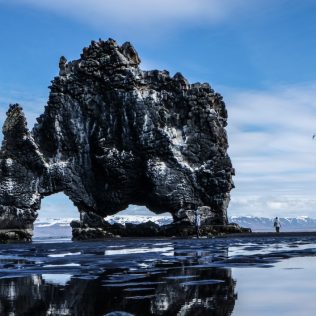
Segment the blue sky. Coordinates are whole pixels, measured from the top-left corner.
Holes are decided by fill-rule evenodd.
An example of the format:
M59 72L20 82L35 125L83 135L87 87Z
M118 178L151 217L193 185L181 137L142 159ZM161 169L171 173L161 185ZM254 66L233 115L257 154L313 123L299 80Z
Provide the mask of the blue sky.
M232 199L229 209L229 215L289 216L308 215L316 218L316 170L316 142L311 139L315 132L316 102L316 2L311 0L142 0L12 0L8 1L0 0L0 124L2 124L9 102L20 102L24 108L31 128L36 117L42 112L47 99L50 80L57 75L59 57L64 54L68 60L79 58L82 48L88 45L92 39L113 37L120 43L131 41L141 56L142 62L141 67L145 69L167 69L172 73L179 71L191 81L209 82L213 88L224 96L229 114L228 132L230 145L229 153L236 169L235 188L232 192ZM70 203L59 195L44 199L41 216L55 216L74 214Z

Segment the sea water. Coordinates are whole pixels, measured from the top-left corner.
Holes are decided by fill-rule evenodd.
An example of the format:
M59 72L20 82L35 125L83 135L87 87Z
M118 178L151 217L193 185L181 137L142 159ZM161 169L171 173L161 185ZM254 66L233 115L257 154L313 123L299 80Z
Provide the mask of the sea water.
M168 239L120 239L91 242L72 242L68 239L47 239L43 238L28 244L12 244L0 245L0 315L88 315L220 315L252 316L269 315L315 315L316 305L316 240L312 237L267 237L260 238Z

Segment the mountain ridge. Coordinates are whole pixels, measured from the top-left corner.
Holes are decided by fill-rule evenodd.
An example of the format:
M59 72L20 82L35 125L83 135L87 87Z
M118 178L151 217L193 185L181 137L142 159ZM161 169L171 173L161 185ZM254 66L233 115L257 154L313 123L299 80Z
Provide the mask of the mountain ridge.
M122 224L129 223L137 224L151 221L159 225L165 225L171 223L172 219L171 215L134 215L115 215L106 217L105 220L111 224L118 223ZM274 218L251 216L229 216L229 222L236 223L240 226L250 228L254 231L274 231L273 222ZM312 218L307 216L299 216L295 217L281 217L280 219L282 231L305 230L307 231L316 230L316 218ZM44 218L42 219L38 219L35 223L35 235L38 230L44 231L47 229L51 230L63 227L65 229L70 229L70 222L75 218Z

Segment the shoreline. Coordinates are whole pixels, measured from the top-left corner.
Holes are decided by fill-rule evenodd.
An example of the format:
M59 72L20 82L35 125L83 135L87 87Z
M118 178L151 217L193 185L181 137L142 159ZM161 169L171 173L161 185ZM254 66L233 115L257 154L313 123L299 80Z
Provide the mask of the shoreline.
M282 232L278 233L274 232L262 232L242 233L236 233L228 234L220 236L215 236L215 238L220 238L239 237L250 237L254 238L259 237L286 237L305 236L315 236L316 238L316 231L301 231L299 232Z
M149 237L129 237L123 236L125 237L111 238L101 239L79 240L72 240L72 242L97 242L104 241L102 242L111 241L116 241L139 240L161 240L166 241L185 240L208 241L219 239L223 239L246 238L254 238L252 239L261 238L268 238L273 237L277 238L290 237L316 237L316 231L311 232L309 231L303 231L301 232L282 232L278 233L272 232L263 232L241 233L236 233L221 235L206 237L208 236L202 236L201 238L191 237L181 237L177 236L171 237L161 237L157 236Z
M161 240L165 241L186 240L211 241L209 240L222 239L247 238L251 239L264 238L270 238L299 237L316 237L316 231L302 231L298 232L282 232L278 233L272 232L262 232L240 233L236 233L217 235L206 237L208 236L203 236L199 239L195 237L181 237L177 236L167 237L162 236L134 237L136 236L128 237L125 236L123 237L107 238L79 240L73 240L67 236L67 242L97 242L118 241L116 242L131 240ZM45 241L46 239L52 241L56 238L54 237L41 237L34 239L32 241L12 240L8 240L5 242L0 242L0 244L25 243L36 243ZM57 239L64 239L60 235Z

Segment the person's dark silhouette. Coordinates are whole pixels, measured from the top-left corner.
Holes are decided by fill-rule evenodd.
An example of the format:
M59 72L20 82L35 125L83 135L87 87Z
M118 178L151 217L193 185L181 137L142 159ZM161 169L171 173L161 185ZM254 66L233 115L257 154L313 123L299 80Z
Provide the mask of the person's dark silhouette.
M201 217L197 209L195 212L195 221L196 235L198 239L200 236L200 231L201 221Z
M274 226L277 234L278 232L279 234L281 225L279 218L277 216L274 220Z

